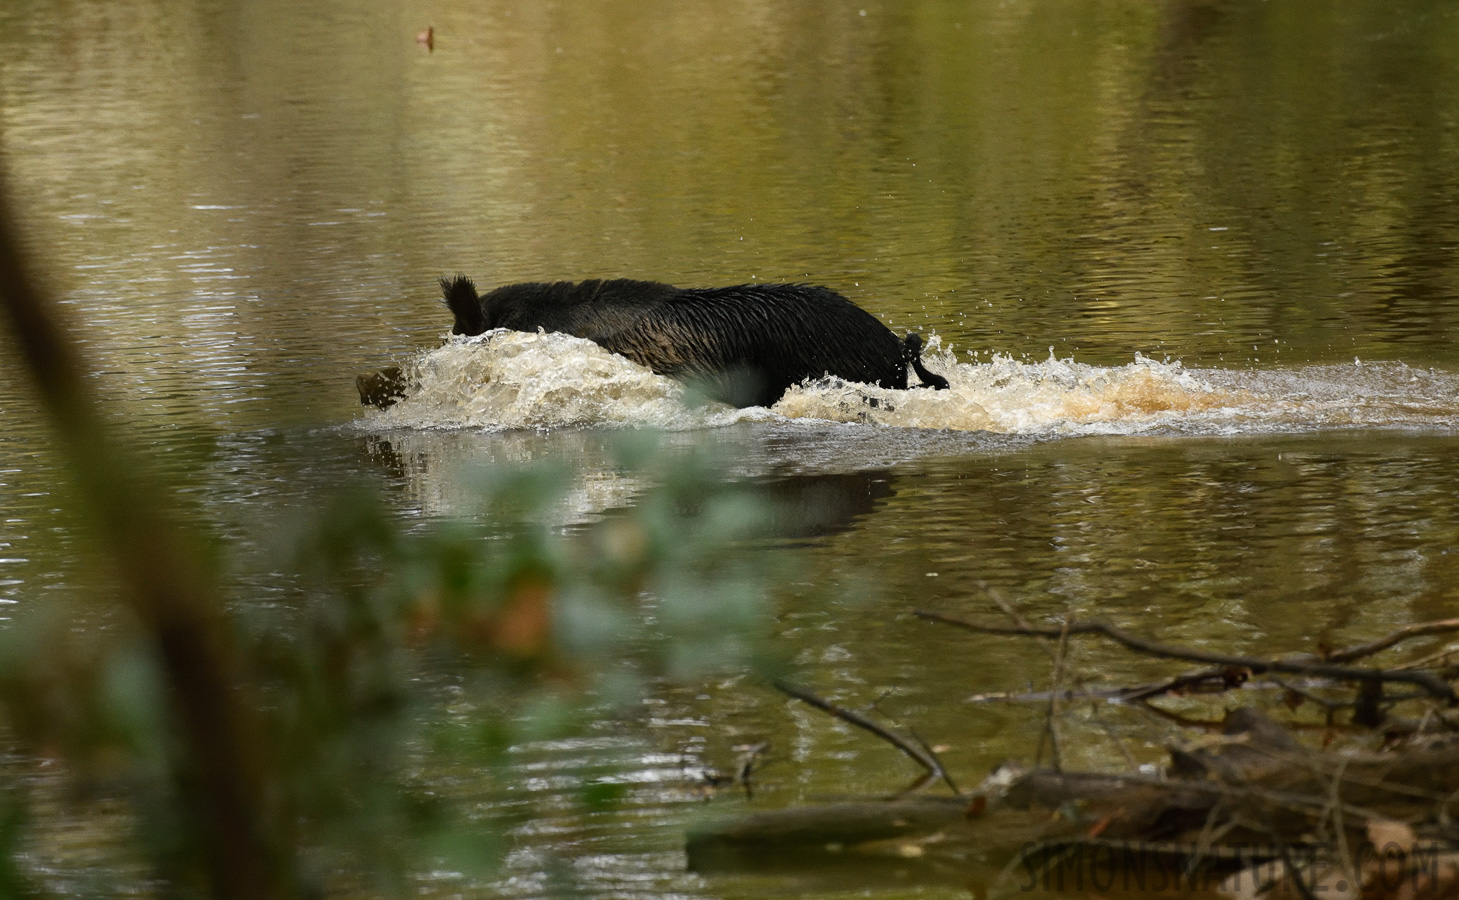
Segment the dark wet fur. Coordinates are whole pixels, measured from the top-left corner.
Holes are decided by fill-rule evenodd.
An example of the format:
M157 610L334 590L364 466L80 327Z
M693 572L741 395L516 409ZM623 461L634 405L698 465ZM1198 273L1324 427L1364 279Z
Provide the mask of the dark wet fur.
M910 334L901 341L881 322L834 291L819 286L792 284L757 284L705 289L682 289L659 283L623 279L505 285L479 297L469 277L440 280L446 303L455 317L454 334L475 335L497 327L529 332L540 329L587 338L660 374L700 385L711 397L738 406L772 406L792 384L826 376L902 390L908 386L908 365L916 371L924 386L945 390L949 382L922 367L920 335Z

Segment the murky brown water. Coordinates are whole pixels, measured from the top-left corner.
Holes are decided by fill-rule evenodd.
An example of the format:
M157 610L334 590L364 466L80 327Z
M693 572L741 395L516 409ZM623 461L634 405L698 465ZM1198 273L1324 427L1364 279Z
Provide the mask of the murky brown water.
M264 523L359 476L385 485L404 519L469 516L451 471L481 461L562 457L584 473L559 519L577 523L633 503L645 484L603 474L614 425L668 427L670 444L722 450L733 478L764 480L789 497L834 498L820 527L764 552L797 575L775 594L779 648L816 690L918 727L968 782L1001 758L1031 756L1040 721L1025 709L966 705L968 694L1045 683L1049 660L1030 648L940 630L909 617L915 605L985 613L984 583L1035 615L1098 614L1172 640L1258 652L1358 639L1459 607L1459 63L1459 13L1443 2L1032 2L796 4L750 0L711 5L658 2L49 2L16 0L0 8L0 136L33 246L99 372L95 387L199 524L249 554ZM628 275L690 285L796 280L832 285L897 328L936 334L954 391L890 396L872 411L857 393L811 387L769 411L683 410L672 384L544 338L434 351L428 391L382 418L359 412L352 374L439 347L449 320L435 298L435 277L459 270L480 282ZM489 886L443 874L425 894L760 896L808 887L794 878L685 875L679 845L687 821L746 800L701 801L691 782L697 766L733 764L735 744L770 739L777 751L753 804L769 808L827 795L893 791L909 773L894 752L744 680L663 688L636 721L606 723L597 739L522 747L519 785L486 803L534 813L499 879ZM0 592L8 613L100 586L80 554L56 460L23 384L7 366L0 374ZM1117 764L1112 732L1154 760L1161 726L1118 710L1078 724L1077 763ZM630 785L623 809L588 813L574 803L576 786L596 777ZM1122 681L1131 667L1116 654L1090 645L1080 665ZM516 374L510 393L480 394L470 379L488 365ZM83 869L94 855L83 841L58 844L61 865ZM888 896L948 890L916 879L876 883ZM431 23L434 53L413 41Z

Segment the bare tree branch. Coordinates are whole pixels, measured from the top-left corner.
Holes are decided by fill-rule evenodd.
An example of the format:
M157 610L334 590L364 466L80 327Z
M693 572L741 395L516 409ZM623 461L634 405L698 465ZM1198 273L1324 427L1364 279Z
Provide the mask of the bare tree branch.
M1345 663L1383 651L1411 638L1459 632L1459 619L1447 619L1409 625L1399 629L1380 639L1329 653L1324 655L1325 660L1336 663Z
M775 688L791 697L800 700L850 724L874 734L891 744L918 763L931 775L944 781L957 794L958 790L938 758L930 749L918 745L896 734L868 717L819 697L804 689L775 678L772 683Z
M1450 684L1429 671L1389 670L1350 666L1314 659L1268 659L1250 656L1217 653L1156 643L1130 634L1104 622L1081 622L1066 626L1070 635L1098 634L1138 652L1157 657L1186 660L1214 665L1246 667L1254 674L1277 672L1301 674L1359 683L1403 682L1413 684L1451 705L1459 705L1459 697ZM1065 630L1059 627L1031 628L980 623L932 611L915 610L916 615L927 620L956 626L981 633L1056 638Z

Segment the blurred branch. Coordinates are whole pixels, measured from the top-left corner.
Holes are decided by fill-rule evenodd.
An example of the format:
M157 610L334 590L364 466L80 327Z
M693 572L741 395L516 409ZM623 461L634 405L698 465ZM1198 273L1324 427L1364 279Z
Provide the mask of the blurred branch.
M129 602L156 642L184 752L173 773L204 854L212 896L229 900L297 897L298 893L287 835L265 812L257 738L233 660L226 648L220 602L213 579L160 507L158 490L137 475L124 449L114 440L86 388L85 368L52 303L28 271L0 171L0 302L24 365L31 373L46 415L59 436L59 450L77 484L100 543L115 564Z

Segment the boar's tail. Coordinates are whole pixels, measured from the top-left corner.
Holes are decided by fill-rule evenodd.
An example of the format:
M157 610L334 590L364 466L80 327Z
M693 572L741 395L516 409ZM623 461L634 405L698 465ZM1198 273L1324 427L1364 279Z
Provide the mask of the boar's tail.
M921 360L922 340L921 335L917 333L908 333L903 344L905 362L911 366L921 381L923 387L944 390L950 387L948 380L927 370L923 365Z
M462 274L450 279L443 277L439 280L443 293L445 303L454 315L453 334L473 336L487 331L484 311L472 280Z

